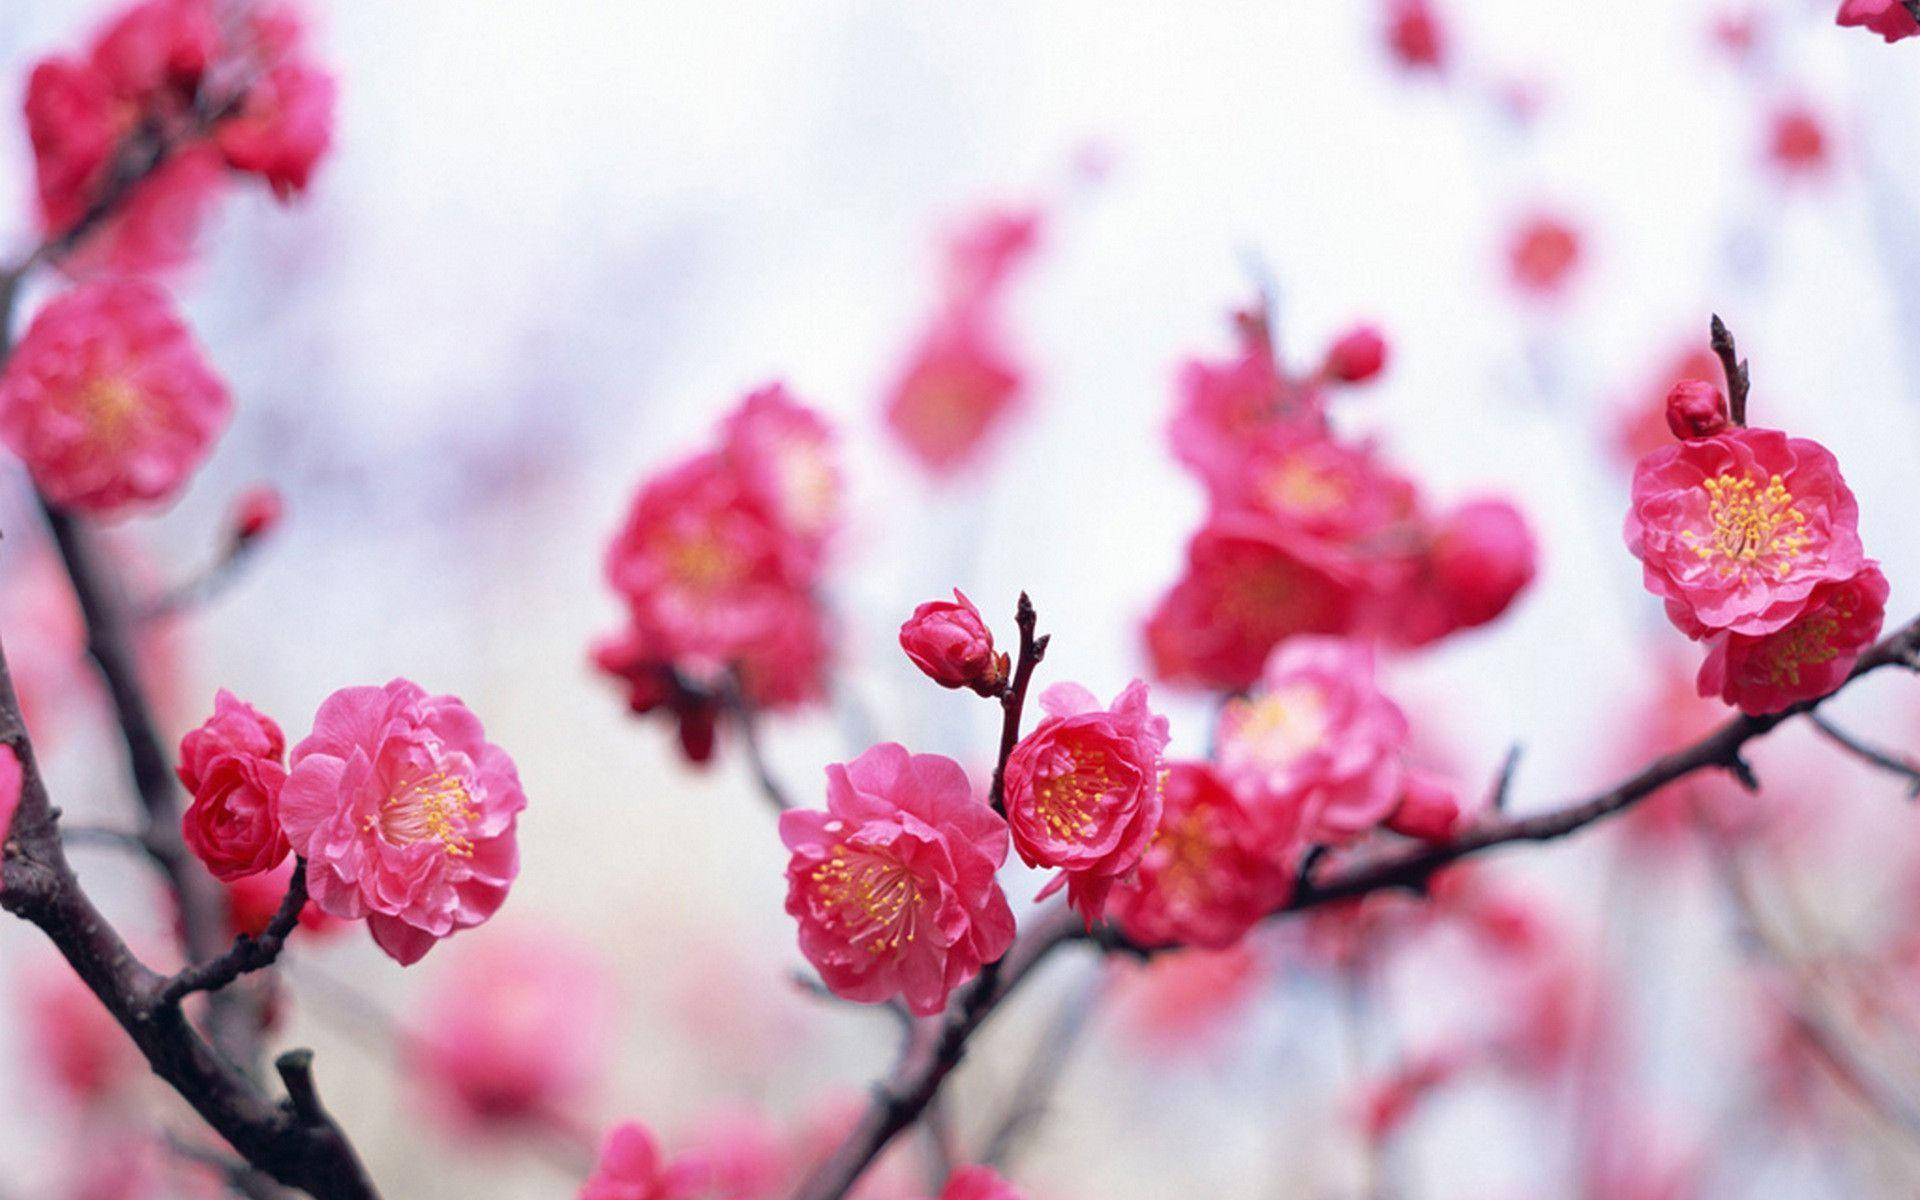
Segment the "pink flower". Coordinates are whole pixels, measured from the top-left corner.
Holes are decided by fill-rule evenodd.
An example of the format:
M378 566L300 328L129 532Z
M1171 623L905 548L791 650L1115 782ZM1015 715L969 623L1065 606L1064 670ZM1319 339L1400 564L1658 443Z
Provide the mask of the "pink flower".
M938 1200L1025 1200L1024 1196L989 1167L971 1166L952 1172Z
M1005 807L1014 847L1027 865L1064 871L1041 894L1066 883L1070 904L1091 924L1100 918L1111 887L1138 865L1159 824L1162 811L1160 757L1169 739L1168 721L1149 710L1146 684L1134 679L1105 710L1091 692L1075 684L1056 684L1040 696L1041 705L1048 715L1016 746L1006 761L1004 784Z
M1357 565L1362 557L1386 558L1386 552L1373 547L1408 538L1418 517L1418 495L1413 483L1381 463L1371 444L1338 442L1323 427L1282 424L1257 433L1242 446L1231 470L1209 476L1206 480L1218 513L1253 514L1271 519L1280 535L1321 544L1329 557L1346 557Z
M187 328L175 317L164 292L142 281L117 281L82 285L48 303L36 315L0 379L0 438L24 459L38 487L56 504L102 513L172 498L203 459L230 415L231 404L223 383L207 368Z
M722 424L724 452L750 491L791 537L792 544L800 551L800 570L816 567L829 537L840 521L844 486L836 459L833 430L817 412L795 401L782 384L773 383L749 395Z
M1771 116L1767 152L1772 163L1783 172L1793 175L1815 174L1825 168L1829 161L1829 146L1824 124L1817 112L1804 104L1794 103L1776 110Z
M974 215L955 232L948 250L947 306L954 312L976 313L998 302L1002 291L1018 269L1027 263L1039 245L1044 215L1034 208L988 208Z
M1131 939L1147 945L1192 945L1219 950L1233 945L1261 919L1281 907L1291 893L1298 866L1298 807L1292 809L1293 827L1282 820L1260 822L1205 763L1167 763L1160 824L1135 873L1117 887L1107 905L1109 915Z
M1697 682L1701 696L1716 695L1747 713L1770 713L1833 691L1844 681L1862 652L1876 639L1882 624L1889 585L1877 565L1870 562L1852 577L1837 583L1822 584L1811 593L1802 612L1785 627L1756 637L1727 632L1713 636Z
M523 935L502 940L497 934L457 954L448 972L441 976L408 1044L409 1058L455 1122L482 1125L519 1121L551 1121L588 1095L605 1073L613 1005L612 986L600 964L587 952L552 937Z
M1396 587L1384 595L1380 608L1371 617L1367 627L1391 645L1422 646L1459 630L1481 626L1498 618L1533 581L1537 567L1535 542L1523 516L1510 502L1495 497L1464 502L1433 526L1426 543Z
M1336 339L1328 349L1322 369L1323 376L1348 384L1367 382L1380 374L1386 364L1388 353L1386 340L1377 328L1371 325L1361 325L1353 328Z
M1179 399L1168 433L1176 458L1208 482L1235 477L1250 447L1277 430L1317 431L1324 425L1320 397L1310 382L1287 379L1277 365L1263 326L1250 316L1241 328L1242 350L1238 357L1226 362L1190 361L1183 366L1177 384Z
M906 654L920 670L941 686L951 688L969 687L985 697L995 695L1008 678L1009 656L995 653L992 635L975 606L956 587L953 601L932 601L920 604L900 629L899 641Z
M884 403L886 427L922 468L936 476L950 476L978 461L991 435L1005 423L1019 401L1024 386L1021 373L977 319L964 315L951 318L934 328L913 353L904 371L888 392Z
M366 918L375 941L403 966L418 961L440 939L484 922L500 907L519 868L515 821L526 802L514 765L502 749L486 741L481 724L466 706L452 696L430 696L410 681L397 679L382 687L349 687L336 692L321 704L312 733L294 748L280 803L282 823L296 853L307 859L312 898L326 913L349 920Z
M331 146L335 85L328 73L301 61L284 61L268 70L251 85L238 112L219 126L214 139L228 167L261 176L281 201L305 192L313 172Z
M1889 44L1920 33L1920 24L1901 0L1843 0L1837 14L1837 24L1841 26L1862 26L1882 36Z
M1218 759L1219 774L1249 805L1278 841L1296 820L1306 843L1343 843L1384 822L1399 806L1403 793L1402 756L1410 729L1403 711L1376 686L1373 651L1363 644L1335 638L1307 637L1291 640L1273 652L1253 693L1229 703L1220 716Z
M265 931L287 893L294 867L290 859L282 862L279 867L260 874L237 878L225 883L229 930L232 935L257 937ZM345 928L345 922L327 914L309 898L298 917L298 928L309 937L328 937Z
M1644 388L1620 408L1613 443L1615 451L1628 463L1636 462L1647 454L1667 446L1673 436L1668 422L1669 398L1674 386L1685 380L1707 380L1717 377L1720 370L1718 359L1688 338L1662 366L1662 370L1645 381Z
M1674 625L1696 639L1721 631L1754 636L1778 631L1803 612L1815 587L1852 577L1866 562L1856 527L1858 509L1831 453L1810 439L1790 438L1778 431L1740 428L1709 438L1679 442L1646 456L1635 468L1625 534L1629 550L1642 561L1645 587L1664 600Z
M1395 59L1403 66L1411 70L1430 70L1438 72L1444 65L1446 48L1445 31L1427 0L1388 0L1387 43Z
M34 970L24 979L21 1045L31 1050L40 1067L64 1095L83 1106L100 1105L145 1076L145 1064L129 1037L85 984L62 962L58 967Z
M187 846L217 878L226 881L271 870L287 856L290 846L278 820L278 797L286 776L284 735L276 723L222 688L217 694L214 715L182 739L177 776L194 798L183 816L182 831Z
M117 95L154 103L190 101L203 76L220 50L220 29L210 0L145 0L123 11L98 33L90 54L90 65L108 81Z
M687 1170L663 1161L657 1144L649 1129L636 1122L627 1122L612 1129L604 1140L596 1168L579 1193L578 1200L697 1200L697 1181Z
M29 77L23 112L34 155L37 194L42 225L49 232L67 229L80 219L92 202L116 149L122 131L119 104L106 78L88 65L63 58L51 58L37 63Z
M10 839L12 822L19 804L23 783L23 770L22 765L11 745L0 744L0 846Z
M1542 213L1526 220L1514 230L1508 245L1508 265L1512 280L1523 291L1545 297L1556 295L1564 290L1581 258L1581 242L1578 230L1562 219Z
M1718 387L1705 380L1690 377L1675 383L1666 398L1666 423L1674 438L1690 440L1722 434L1731 426L1727 400Z
M798 920L800 948L835 995L874 1004L899 995L918 1016L939 1014L952 990L1006 952L1014 935L1014 917L995 876L1007 853L1007 824L975 795L964 770L950 758L913 754L889 742L875 746L850 763L827 767L827 810L792 810L781 815L780 834L791 853L786 910Z

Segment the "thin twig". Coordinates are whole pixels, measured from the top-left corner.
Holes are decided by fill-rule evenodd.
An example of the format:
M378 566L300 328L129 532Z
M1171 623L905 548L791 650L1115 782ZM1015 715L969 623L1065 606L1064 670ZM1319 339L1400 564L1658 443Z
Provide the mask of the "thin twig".
M721 687L721 702L726 711L732 715L739 730L747 759L762 794L776 810L785 812L798 806L773 773L765 755L760 738L757 711L747 697L738 671L729 671Z
M1835 724L1821 713L1812 712L1807 715L1808 721L1827 739L1867 763L1879 769L1899 776L1907 781L1909 798L1920 798L1920 766L1890 751L1881 749L1863 741Z
M244 974L266 968L275 962L295 928L307 900L307 864L305 858L296 858L289 885L280 905L258 937L240 934L228 950L217 958L185 968L170 978L160 990L159 1003L172 1004L196 992L212 992L228 986Z
M1016 620L1020 640L1016 667L1009 685L1000 698L1003 710L1002 734L989 799L993 808L1004 815L1004 785L1007 762L1019 739L1023 712L1034 669L1043 660L1051 635L1035 637L1037 616L1029 596L1023 591L1018 598Z

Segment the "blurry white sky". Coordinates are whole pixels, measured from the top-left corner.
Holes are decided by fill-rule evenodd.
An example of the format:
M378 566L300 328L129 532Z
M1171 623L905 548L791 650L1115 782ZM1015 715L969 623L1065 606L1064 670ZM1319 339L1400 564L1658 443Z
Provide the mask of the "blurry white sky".
M734 764L693 779L673 766L658 728L633 726L582 665L585 643L616 614L598 579L599 550L641 475L693 446L744 389L775 374L844 422L859 500L841 580L854 685L893 737L979 764L991 748L986 714L917 684L891 642L904 611L955 583L1000 613L1024 586L1057 636L1047 669L1109 693L1138 668L1133 625L1171 577L1200 501L1167 459L1161 434L1178 359L1226 349L1224 310L1248 298L1250 254L1280 281L1284 341L1300 357L1356 316L1381 321L1395 345L1389 376L1348 408L1444 499L1487 487L1517 492L1546 544L1541 583L1506 623L1424 659L1400 677L1410 700L1439 699L1476 772L1513 739L1530 747L1522 795L1542 803L1602 769L1601 723L1625 710L1644 640L1668 636L1617 537L1625 484L1599 448L1615 408L1718 308L1754 362L1756 416L1827 440L1863 498L1863 534L1893 579L1895 615L1920 601L1920 548L1911 535L1915 295L1919 49L1831 28L1832 0L1772 3L1764 85L1709 53L1706 5L1665 0L1481 0L1453 5L1459 86L1407 82L1387 67L1371 3L883 5L341 0L320 12L320 38L343 83L338 147L307 203L287 212L252 194L229 205L180 296L243 406L234 428L184 504L143 529L165 574L198 560L232 491L264 477L289 491L289 527L197 628L188 709L226 685L298 728L333 687L403 674L467 697L527 777L526 871L508 916L566 923L619 959L634 1000L617 1091L595 1116L642 1115L671 1130L706 1104L767 1094L786 1113L828 1078L855 1087L880 1060L883 1022L838 1018L768 1082L713 1068L671 1030L669 961L705 946L736 946L771 990L791 955L776 840ZM937 232L979 200L1049 201L1048 245L1018 291L1016 339L1034 369L1033 407L976 488L933 495L884 448L873 427L878 394L931 300ZM397 1196L560 1195L565 1186L538 1166L455 1167L410 1156L416 1124L380 1062L303 1019L334 1093L367 1097L349 1121ZM1532 311L1503 289L1499 246L1510 219L1538 201L1574 215L1587 230L1590 262L1567 304ZM1824 186L1781 188L1760 166L1765 111L1802 94L1829 116L1840 166ZM103 5L10 3L0 14L0 78L14 95L32 58L76 42ZM1273 1195L1259 1116L1241 1115L1239 1150L1161 1160L1164 1171L1203 1172L1219 1197ZM848 748L822 721L775 733L778 758L803 792ZM0 132L0 228L25 241L27 149L15 121ZM1066 1197L1168 1195L1111 1164L1070 1190L1085 1156L1045 1160ZM325 957L398 1006L421 985L359 944ZM1544 115L1525 135L1484 99L1507 76L1545 87ZM1070 163L1089 144L1114 159L1104 185L1072 188ZM78 746L54 764L73 790L112 771ZM1075 1119L1096 1132L1139 1115L1096 1098ZM1177 744L1200 745L1198 712L1178 707ZM1889 263L1907 274L1906 308L1889 289ZM1190 1084L1183 1101L1219 1106L1222 1097Z

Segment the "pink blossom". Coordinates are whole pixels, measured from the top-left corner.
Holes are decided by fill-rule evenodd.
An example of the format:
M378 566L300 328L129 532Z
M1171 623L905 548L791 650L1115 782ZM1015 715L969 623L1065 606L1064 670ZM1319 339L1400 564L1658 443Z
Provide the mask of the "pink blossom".
M1862 26L1882 36L1889 44L1920 33L1920 24L1901 0L1843 0L1837 14L1837 24L1844 26Z
M1002 291L1018 269L1027 263L1039 245L1044 216L1037 208L987 208L971 217L955 233L948 248L947 305L954 312L975 313L998 302Z
M222 688L217 694L214 715L182 739L177 776L194 798L183 816L182 831L187 846L217 878L226 881L271 870L289 854L289 843L278 822L278 797L286 776L284 735L276 723Z
M1859 511L1831 453L1815 442L1770 430L1740 428L1709 438L1678 442L1646 456L1635 468L1625 534L1629 550L1642 561L1645 587L1663 600L1675 625L1695 639L1722 631L1752 636L1775 632L1801 614L1816 586L1852 577L1865 562L1856 524Z
M1819 585L1809 597L1802 612L1787 625L1771 633L1753 636L1725 632L1712 637L1697 682L1701 696L1716 695L1747 713L1771 713L1833 691L1844 681L1862 652L1873 643L1881 627L1890 586L1876 564L1869 563L1845 581Z
M992 635L976 607L956 587L953 601L932 601L920 604L900 629L899 641L906 654L920 670L941 686L949 688L969 687L985 697L996 694L1008 678L1009 656L995 653Z
M791 853L786 910L798 920L801 949L829 988L845 998L874 1004L898 995L920 1016L940 1013L950 992L1007 951L1014 933L1013 915L995 876L1007 853L1007 823L976 797L964 770L950 758L913 754L889 742L875 746L850 763L828 766L827 810L792 810L781 815L780 836Z
M22 1045L31 1049L42 1070L64 1095L83 1106L100 1105L144 1076L145 1064L129 1037L95 995L63 962L56 967L32 970L23 983Z
M1022 1194L990 1168L983 1166L970 1166L954 1171L948 1178L939 1200L1026 1200Z
M1401 798L1385 822L1387 828L1404 836L1431 842L1450 841L1460 827L1464 814L1456 792L1436 778L1423 772L1408 770L1403 778Z
M230 415L231 403L223 383L207 368L187 328L174 316L164 291L138 280L84 284L47 303L35 317L0 378L0 437L25 461L37 485L54 503L104 514L173 497L204 458Z
M1251 319L1241 329L1242 349L1238 357L1224 362L1190 361L1182 367L1177 383L1178 401L1168 433L1176 457L1208 482L1235 477L1249 448L1277 430L1317 431L1324 425L1320 397L1311 382L1288 379L1278 367L1264 328Z
M1669 423L1669 397L1674 386L1686 380L1708 380L1718 376L1720 369L1718 358L1689 339L1675 350L1659 372L1649 377L1632 399L1620 406L1613 441L1614 450L1628 463L1636 462L1647 454L1667 446L1673 436Z
M1386 556L1373 546L1406 538L1419 517L1415 485L1382 463L1370 443L1338 442L1323 427L1281 424L1259 432L1243 445L1231 469L1206 478L1217 512L1270 517L1281 536L1320 543L1329 558L1346 558L1357 567L1363 558Z
M1466 501L1440 519L1427 533L1425 543L1395 587L1386 592L1368 624L1385 642L1405 646L1423 645L1460 630L1481 626L1497 619L1532 582L1537 569L1535 541L1525 519L1511 503L1498 497Z
M1510 238L1507 251L1508 265L1512 280L1522 291L1549 298L1563 292L1582 256L1581 238L1577 229L1565 220L1549 214L1539 214L1525 220L1516 227Z
M1323 376L1349 385L1365 382L1378 376L1387 363L1388 349L1386 340L1375 326L1362 324L1339 336L1329 347L1322 368Z
M1128 1029L1143 1041L1160 1049L1182 1048L1219 1034L1259 991L1270 970L1254 939L1244 938L1227 950L1210 950L1187 948L1157 955L1143 968L1123 968L1122 1007Z
M1675 438L1690 440L1724 433L1730 426L1728 402L1717 386L1705 380L1689 378L1676 382L1666 397L1666 423Z
M979 460L991 435L1006 423L1019 401L1025 384L1021 373L978 319L961 315L938 325L917 347L883 403L888 431L922 468L939 477L951 476Z
M304 192L317 165L331 147L336 84L328 73L295 59L276 64L251 84L237 113L220 124L214 140L229 167L261 176L281 201Z
M1768 157L1775 167L1790 175L1816 175L1830 163L1829 140L1824 122L1816 111L1802 103L1793 103L1777 109L1771 116L1767 148Z
M220 29L210 0L145 0L124 10L98 33L89 56L90 65L108 81L117 95L152 102L188 102L220 49Z
M1380 691L1375 681L1373 651L1363 644L1335 638L1302 637L1276 648L1251 695L1229 702L1221 717L1217 758L1220 774L1270 828L1279 831L1299 820L1305 842L1343 843L1387 820L1402 800L1404 779L1401 759L1410 729L1402 710Z
M286 896L294 869L294 862L289 858L274 869L258 874L234 879L225 883L229 930L233 936L246 935L256 937L263 933ZM328 914L309 898L298 917L298 929L308 937L328 937L344 929L346 923Z
M589 1095L605 1073L613 1012L612 984L599 962L586 951L554 937L521 934L503 939L497 934L459 950L436 986L407 1044L409 1059L454 1122L481 1126L518 1121L552 1121Z
M679 1165L666 1163L651 1132L638 1122L627 1122L612 1129L604 1139L598 1163L579 1193L578 1200L696 1200L700 1193L693 1173Z
M1298 807L1290 810L1294 823L1259 821L1205 763L1167 763L1160 823L1135 872L1117 887L1107 905L1108 915L1132 940L1149 945L1183 944L1221 950L1234 944L1257 922L1283 905L1291 892L1298 865Z
M792 546L800 552L800 570L816 567L828 539L840 521L844 486L836 458L834 431L817 412L797 402L780 383L773 383L750 394L721 425L724 453L747 488L791 537Z
M1446 40L1444 28L1427 0L1388 0L1387 44L1394 57L1402 66L1412 70L1431 70L1437 72L1443 68L1446 55Z
M86 64L56 57L37 63L29 77L23 113L34 156L38 204L43 227L50 232L68 229L87 211L111 161L123 129L119 103L104 75Z
M1134 679L1105 710L1091 692L1075 684L1056 684L1041 695L1040 704L1047 714L1007 757L1004 781L1005 807L1014 847L1028 865L1064 871L1045 891L1066 883L1070 904L1091 924L1101 916L1109 890L1139 863L1159 824L1161 814L1160 757L1169 739L1168 721L1149 710L1146 684Z
M307 859L312 898L327 913L347 920L366 918L376 943L404 966L417 961L440 939L484 922L500 907L520 866L514 827L526 802L514 765L502 749L486 741L480 721L452 696L430 696L410 681L395 679L384 687L349 687L333 693L319 708L312 733L294 748L280 803L283 825L296 853Z

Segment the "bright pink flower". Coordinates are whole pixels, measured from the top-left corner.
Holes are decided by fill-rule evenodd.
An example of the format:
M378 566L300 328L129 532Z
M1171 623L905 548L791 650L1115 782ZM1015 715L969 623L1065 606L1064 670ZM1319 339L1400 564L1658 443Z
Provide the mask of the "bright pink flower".
M1337 338L1328 349L1322 369L1324 376L1344 383L1355 384L1371 380L1383 370L1389 354L1386 340L1377 328L1371 325L1359 325Z
M1846 678L1861 653L1874 642L1881 627L1890 586L1876 564L1869 563L1850 579L1817 587L1809 597L1803 611L1787 626L1764 635L1719 634L1712 638L1697 682L1701 696L1716 695L1747 713L1772 713L1835 690Z
M24 110L27 129L34 153L37 193L42 226L50 232L70 228L87 211L112 159L122 131L121 107L106 78L88 65L63 58L50 58L37 64L29 77Z
M1414 484L1382 463L1370 444L1337 441L1323 427L1282 423L1263 431L1244 444L1230 471L1210 475L1206 480L1218 512L1258 514L1272 519L1282 536L1321 543L1329 557L1346 557L1356 565L1367 555L1384 556L1372 546L1405 539L1412 532L1406 528L1418 519L1418 497Z
M1837 14L1837 24L1844 26L1862 26L1882 36L1889 44L1920 33L1920 24L1901 0L1843 0Z
M1131 938L1146 945L1189 945L1222 950L1236 943L1256 923L1285 903L1297 873L1299 808L1291 809L1292 823L1258 820L1205 763L1167 763L1160 824L1135 873L1120 884L1107 903L1108 916Z
M578 1200L697 1200L697 1181L687 1169L663 1161L657 1142L646 1127L636 1122L627 1122L612 1129L604 1140L596 1168L579 1193Z
M321 704L312 733L294 748L281 799L281 819L296 853L307 859L312 899L329 914L349 920L366 918L375 941L403 966L416 962L440 939L484 922L500 907L519 868L515 823L526 802L514 765L502 749L486 741L480 721L452 696L430 696L410 681L397 679L382 687L349 687L336 692Z
M1665 601L1669 617L1684 633L1697 639L1722 631L1755 636L1777 631L1801 614L1816 586L1852 577L1866 562L1856 526L1859 509L1831 453L1815 442L1770 430L1740 428L1709 438L1679 442L1646 456L1634 469L1631 507L1623 529L1630 551L1642 561L1645 587Z
M1445 30L1427 0L1388 0L1387 44L1395 59L1407 69L1439 71L1443 68L1446 50Z
M289 858L275 869L259 874L237 878L225 884L230 934L257 937L265 931L286 895L294 869L294 862ZM310 899L302 908L298 921L299 930L309 937L328 937L346 928L346 923L328 914Z
M722 423L723 451L747 488L789 534L800 555L799 570L815 568L829 537L839 523L844 486L836 459L833 430L817 412L797 402L779 382L750 394Z
M1075 684L1055 684L1039 697L1047 716L1015 746L1005 765L1004 804L1015 850L1028 865L1064 871L1041 895L1065 882L1071 906L1091 924L1101 917L1109 890L1138 865L1159 824L1161 814L1160 757L1169 739L1168 721L1149 710L1146 684L1134 679L1106 710L1092 693Z
M1768 156L1774 165L1787 174L1804 175L1816 173L1827 167L1829 160L1829 146L1824 124L1817 112L1803 104L1795 103L1779 109L1771 115L1767 150Z
M1145 636L1155 675L1166 682L1223 691L1243 690L1256 679L1267 656L1282 640L1299 635L1339 633L1351 628L1358 598L1352 568L1314 545L1285 533L1272 521L1234 514L1215 517L1189 541L1186 573L1163 598L1146 625Z
M166 500L179 491L227 421L232 406L223 383L207 368L187 328L175 317L164 291L138 280L84 284L49 302L35 317L0 378L0 437L25 461L38 487L55 503L105 514L136 504Z
M1402 757L1409 731L1405 713L1376 686L1373 651L1364 644L1335 638L1305 637L1288 641L1273 652L1253 693L1229 703L1220 717L1218 772L1275 833L1300 821L1300 837L1310 843L1342 843L1378 825L1393 814L1403 795Z
M11 745L0 744L0 844L4 844L10 837L12 822L20 800L23 783L23 767Z
M440 976L407 1045L410 1059L456 1125L551 1121L589 1095L605 1073L613 1005L612 984L599 962L586 951L549 936L522 935L503 939L497 934L456 951L447 973Z
M1581 258L1581 240L1578 230L1563 219L1542 213L1525 220L1514 230L1508 245L1508 265L1512 281L1524 291L1541 296L1553 296L1563 291Z
M1523 516L1510 502L1496 497L1465 502L1440 519L1427 536L1424 547L1369 621L1369 628L1389 644L1418 647L1460 630L1484 625L1499 617L1531 583L1537 570L1536 544Z
M331 147L335 85L331 75L301 61L286 61L272 67L252 83L238 112L219 125L214 140L229 167L261 176L281 201L305 192L315 168Z
M177 776L193 797L181 823L185 844L217 878L226 881L271 870L287 856L290 847L278 819L278 797L286 776L284 735L276 723L222 688L217 694L214 716L182 738Z
M801 949L832 991L847 999L875 1003L900 995L917 1015L940 1013L951 991L1007 951L1014 935L1014 917L995 876L1007 853L1007 824L976 796L963 768L949 758L912 754L892 743L875 746L850 763L828 766L827 810L792 810L781 815L780 834L791 853L786 910L798 920Z
M1168 434L1176 457L1208 482L1235 477L1250 448L1278 430L1318 431L1324 424L1320 396L1310 381L1288 380L1278 368L1264 329L1250 319L1241 329L1243 345L1239 356L1223 363L1195 359L1183 365L1177 383L1178 401Z
M210 0L145 0L123 11L97 34L89 61L119 96L146 102L179 104L189 101L220 49L220 29Z
M1431 842L1446 842L1458 831L1464 815L1458 797L1454 790L1424 772L1408 770L1403 779L1401 796L1394 810L1385 821L1386 827L1404 836Z
M1005 423L1019 401L1024 386L1021 373L977 319L963 316L945 320L922 341L885 398L885 421L890 432L924 469L937 476L949 476L979 460L991 435Z
M1717 386L1703 379L1682 379L1674 384L1666 399L1666 423L1675 438L1689 440L1712 436L1725 432L1730 426L1728 402Z
M971 1166L956 1170L948 1179L939 1200L1025 1200L1024 1196L989 1167Z
M899 641L906 654L920 670L941 686L951 688L969 687L985 697L996 694L1008 677L1009 662L1007 654L995 652L992 635L976 607L956 587L953 602L933 601L920 604L900 629Z
M1630 465L1649 453L1667 446L1673 436L1668 421L1668 399L1674 386L1685 380L1707 380L1719 377L1721 367L1716 357L1689 339L1673 352L1672 357L1663 363L1661 371L1646 380L1642 391L1621 406L1613 442L1614 450Z

